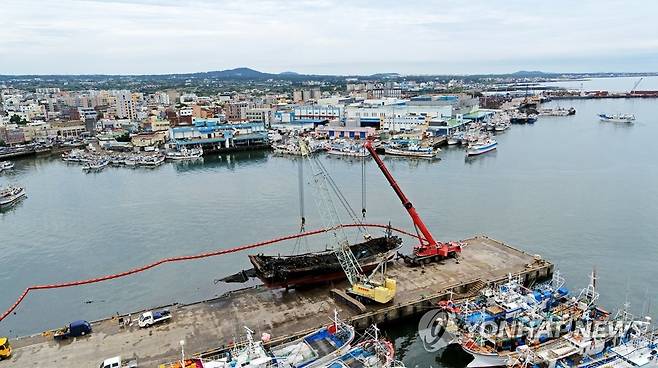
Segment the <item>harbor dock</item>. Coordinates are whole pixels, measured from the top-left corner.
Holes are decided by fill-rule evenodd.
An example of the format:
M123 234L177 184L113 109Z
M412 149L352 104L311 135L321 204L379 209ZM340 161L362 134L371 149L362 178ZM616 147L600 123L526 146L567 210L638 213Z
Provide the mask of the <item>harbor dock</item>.
M528 284L551 278L554 264L541 258L485 236L477 236L464 240L465 246L459 258L414 268L406 266L401 260L392 262L388 268L388 274L397 280L397 294L394 301L386 305L366 305L364 311L350 306L333 296L332 289L344 290L347 286L346 282L301 290L268 289L261 286L238 290L214 299L183 305L168 306L174 317L170 322L147 329L140 329L134 324L126 326L127 315L92 322L93 333L70 340L55 341L48 332L12 340L14 354L9 361L0 362L0 366L48 366L85 367L96 366L104 359L119 355L125 358L136 359L140 367L152 367L179 359L182 351L178 341L185 340L185 355L206 356L214 354L244 336L244 325L259 334L265 332L271 334L273 341L289 340L309 330L330 322L334 310L338 311L341 318L349 321L358 329L363 329L373 323L384 323L431 310L437 301L449 298L458 299L472 296L488 284L505 281L510 275L519 275ZM133 321L141 312L136 312L131 314Z

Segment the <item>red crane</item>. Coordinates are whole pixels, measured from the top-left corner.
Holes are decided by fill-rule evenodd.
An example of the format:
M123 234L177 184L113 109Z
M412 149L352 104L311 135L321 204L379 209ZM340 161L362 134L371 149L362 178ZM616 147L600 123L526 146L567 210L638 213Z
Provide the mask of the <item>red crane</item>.
M420 243L414 247L412 256L401 255L406 262L414 265L425 264L433 261L437 261L449 257L455 257L461 250L461 243L457 242L442 243L436 241L430 231L422 220L411 202L403 192L373 147L371 141L367 140L364 145L373 158L409 214L413 222L420 239Z

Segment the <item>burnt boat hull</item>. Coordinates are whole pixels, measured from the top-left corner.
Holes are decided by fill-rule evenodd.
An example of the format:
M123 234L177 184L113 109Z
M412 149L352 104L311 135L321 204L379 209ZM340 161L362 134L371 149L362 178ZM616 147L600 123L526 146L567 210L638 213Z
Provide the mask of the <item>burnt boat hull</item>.
M267 287L300 287L344 279L345 275L336 256L333 251L322 251L324 252L311 253L289 256L248 255L257 276ZM392 260L401 244L401 238L394 236L385 237L374 238L362 243L355 244L350 246L364 272L372 271L383 259Z

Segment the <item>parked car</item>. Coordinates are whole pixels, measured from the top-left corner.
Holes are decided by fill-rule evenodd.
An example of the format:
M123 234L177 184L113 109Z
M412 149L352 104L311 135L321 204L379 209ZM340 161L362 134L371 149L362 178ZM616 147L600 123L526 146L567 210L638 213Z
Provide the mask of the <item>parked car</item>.
M83 336L92 332L92 328L90 323L83 320L72 322L69 325L55 331L53 335L54 339L62 339L74 337Z
M99 368L137 368L137 364L136 360L126 361L122 360L121 356L117 356L104 360L101 364Z
M155 324L162 323L172 318L171 313L167 310L162 310L160 311L149 311L142 314L139 319L138 322L139 327L143 328L151 326Z

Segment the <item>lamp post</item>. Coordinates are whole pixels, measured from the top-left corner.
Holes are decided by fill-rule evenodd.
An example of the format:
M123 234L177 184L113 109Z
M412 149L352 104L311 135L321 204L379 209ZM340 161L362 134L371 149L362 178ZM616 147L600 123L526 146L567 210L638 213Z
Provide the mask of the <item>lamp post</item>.
M181 359L182 357L181 363L181 367L185 368L184 350L185 340L180 340L179 345L180 343L181 349Z

